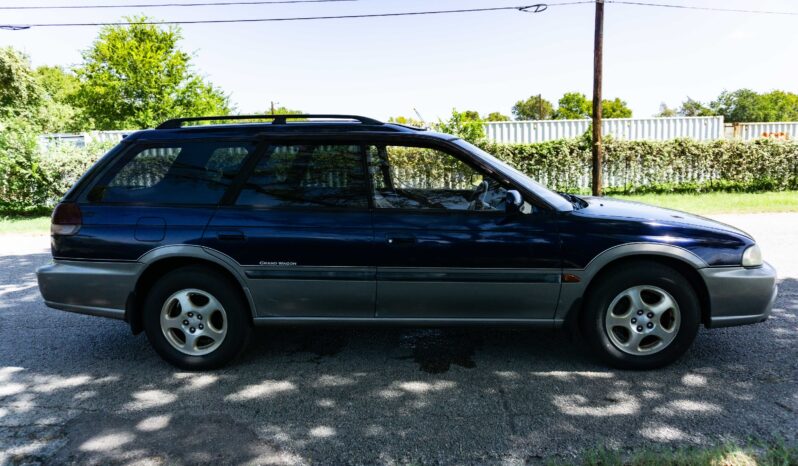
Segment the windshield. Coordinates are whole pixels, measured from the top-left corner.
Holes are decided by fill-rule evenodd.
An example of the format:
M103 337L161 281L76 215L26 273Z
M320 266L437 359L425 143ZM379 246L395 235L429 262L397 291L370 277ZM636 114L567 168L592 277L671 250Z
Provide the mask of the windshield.
M496 168L505 175L534 194L559 211L570 211L574 209L574 205L571 200L567 199L556 192L550 190L510 165L470 143L461 139L457 139L450 142L452 142L474 154Z

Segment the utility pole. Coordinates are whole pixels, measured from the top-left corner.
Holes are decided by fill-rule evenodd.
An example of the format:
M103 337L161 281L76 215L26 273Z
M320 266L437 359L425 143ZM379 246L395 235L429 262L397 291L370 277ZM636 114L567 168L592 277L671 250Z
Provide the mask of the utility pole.
M602 190L602 104L603 44L604 0L596 0L595 21L594 52L593 104L592 153L592 194L595 196L601 196Z
M271 111L270 115L274 115L275 108L274 107L274 101L270 101Z

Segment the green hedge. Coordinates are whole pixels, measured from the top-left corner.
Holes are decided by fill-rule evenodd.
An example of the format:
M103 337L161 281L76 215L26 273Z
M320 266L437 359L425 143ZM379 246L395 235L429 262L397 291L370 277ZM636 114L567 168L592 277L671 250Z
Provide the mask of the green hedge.
M662 192L751 191L778 191L798 188L798 142L778 141L765 139L748 142L725 140L702 142L684 139L665 141L623 141L610 139L606 141L603 163L603 183L606 194ZM589 143L582 139L572 139L533 144L502 144L483 142L478 144L485 150L510 163L552 189L573 192L589 192L591 176L591 153Z
M47 213L88 168L115 144L110 142L104 143L92 143L81 149L70 144L55 144L44 150L39 144L37 138L26 137L23 133L5 132L4 138L0 138L0 214L34 214Z
M658 142L646 141L622 141L609 139L605 142L604 185L606 194L663 192L752 191L774 191L798 189L798 142L763 140L748 142L722 140L710 142L679 140ZM112 144L91 144L83 149L66 144L52 146L47 150L41 150L35 137L30 137L26 132L7 127L0 134L0 212L7 213L37 212L52 207L66 191ZM478 143L483 149L510 163L554 190L589 193L591 158L589 143L584 138L533 144L501 144L486 142ZM414 168L429 171L430 166ZM410 157L408 163L421 159Z

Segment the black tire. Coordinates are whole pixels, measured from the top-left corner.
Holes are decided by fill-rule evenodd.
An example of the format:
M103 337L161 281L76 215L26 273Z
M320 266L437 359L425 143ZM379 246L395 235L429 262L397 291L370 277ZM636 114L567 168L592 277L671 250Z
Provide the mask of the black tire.
M153 348L164 360L181 369L188 370L208 370L218 368L227 364L239 356L246 346L251 330L252 322L249 307L241 293L238 283L210 268L199 266L184 266L169 272L156 281L147 294L143 304L143 322L145 333ZM226 316L226 334L217 348L205 355L190 355L177 350L168 340L161 328L160 320L162 308L168 299L175 293L187 289L196 289L210 294L223 306Z
M601 275L586 297L581 320L582 333L590 349L608 364L621 369L644 370L657 368L672 363L684 354L691 345L697 334L700 323L700 304L694 288L686 278L676 270L661 263L641 261L625 264L608 270ZM612 341L605 326L605 318L614 299L626 290L638 286L651 286L667 291L679 307L680 323L672 340L662 349L652 354L631 354L622 350Z

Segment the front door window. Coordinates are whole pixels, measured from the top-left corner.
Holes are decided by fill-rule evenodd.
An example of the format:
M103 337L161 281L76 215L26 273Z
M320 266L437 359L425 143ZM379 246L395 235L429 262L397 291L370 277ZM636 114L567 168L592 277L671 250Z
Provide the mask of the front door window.
M369 164L374 190L372 194L375 208L382 209L425 209L467 211L505 211L506 190L500 183L450 154L437 149L412 146L374 145L369 147Z

